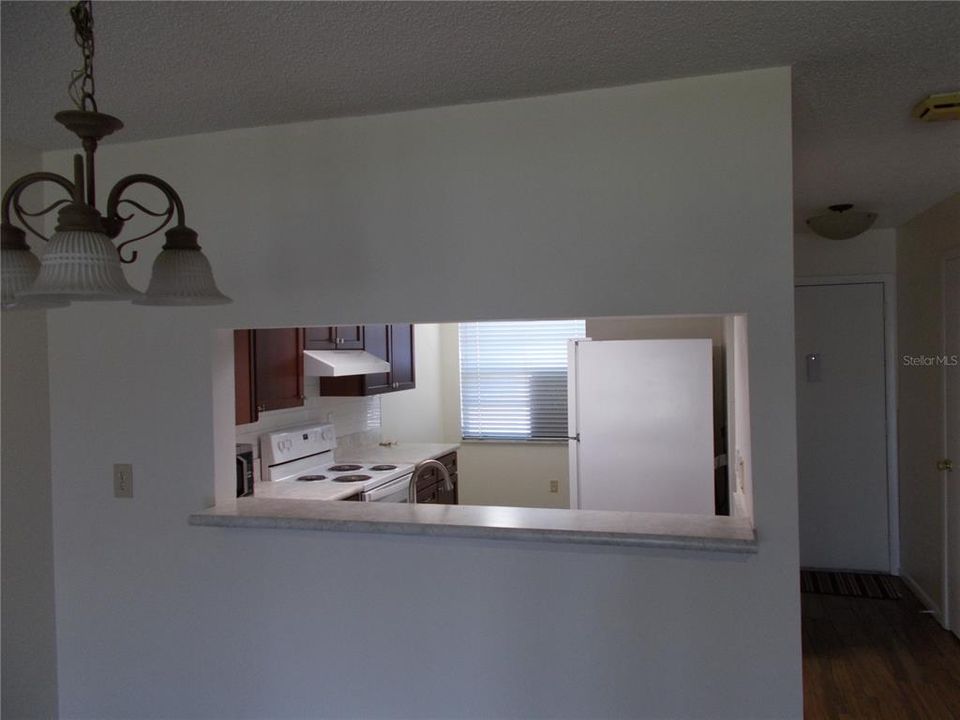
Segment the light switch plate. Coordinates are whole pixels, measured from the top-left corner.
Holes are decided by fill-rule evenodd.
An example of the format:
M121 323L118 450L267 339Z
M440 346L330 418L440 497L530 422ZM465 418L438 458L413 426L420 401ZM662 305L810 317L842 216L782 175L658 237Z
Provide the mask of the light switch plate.
M114 498L133 498L133 483L132 464L122 463L118 463L113 465L113 474Z

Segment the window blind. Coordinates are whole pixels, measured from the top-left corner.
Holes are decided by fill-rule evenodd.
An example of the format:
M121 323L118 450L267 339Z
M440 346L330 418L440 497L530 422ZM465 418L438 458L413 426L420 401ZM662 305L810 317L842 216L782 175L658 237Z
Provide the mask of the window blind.
M495 322L461 323L459 327L462 438L467 439L498 439L503 440L558 439L567 438L567 339L585 337L585 322L581 320L563 321Z

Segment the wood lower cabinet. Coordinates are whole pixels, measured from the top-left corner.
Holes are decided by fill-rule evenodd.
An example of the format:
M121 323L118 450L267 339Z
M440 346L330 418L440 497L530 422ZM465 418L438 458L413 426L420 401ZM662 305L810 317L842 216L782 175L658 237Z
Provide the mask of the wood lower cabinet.
M320 378L320 395L325 396L368 396L415 388L415 367L414 328L413 324L363 325L358 332L364 350L391 363L391 372L327 378ZM310 343L330 342L321 338L330 337L325 328L308 328L307 332L307 349L324 349L319 347L312 347ZM339 344L328 349L356 349L351 345Z
M453 490L449 491L445 489L440 472L434 468L430 468L422 473L417 484L417 504L458 504L458 488L457 453L455 452L437 458L447 469L453 482Z
M236 423L240 425L255 422L261 412L300 406L304 405L303 368L303 330L298 328L287 329L237 330L234 334Z

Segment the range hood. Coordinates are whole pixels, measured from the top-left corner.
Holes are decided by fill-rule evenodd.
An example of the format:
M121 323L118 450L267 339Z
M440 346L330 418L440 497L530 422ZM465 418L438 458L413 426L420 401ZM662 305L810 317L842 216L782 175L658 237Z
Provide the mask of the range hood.
M334 377L389 372L390 364L384 360L368 352L360 350L330 350L326 351L314 350L303 351L304 359L304 375L315 377Z

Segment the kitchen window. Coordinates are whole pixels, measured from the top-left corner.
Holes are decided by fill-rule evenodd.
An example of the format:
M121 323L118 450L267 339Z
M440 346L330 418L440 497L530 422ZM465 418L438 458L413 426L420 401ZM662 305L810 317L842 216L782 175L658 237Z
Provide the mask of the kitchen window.
M567 440L567 403L568 339L585 337L585 320L488 322L459 323L461 426L463 439L512 441L541 440Z

